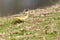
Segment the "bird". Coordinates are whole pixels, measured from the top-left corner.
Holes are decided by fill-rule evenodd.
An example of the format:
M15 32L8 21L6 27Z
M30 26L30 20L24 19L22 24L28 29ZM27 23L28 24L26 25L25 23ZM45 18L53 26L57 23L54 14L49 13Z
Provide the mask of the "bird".
M15 20L16 19L20 21L24 21L29 17L29 13L27 11L25 16L15 16Z

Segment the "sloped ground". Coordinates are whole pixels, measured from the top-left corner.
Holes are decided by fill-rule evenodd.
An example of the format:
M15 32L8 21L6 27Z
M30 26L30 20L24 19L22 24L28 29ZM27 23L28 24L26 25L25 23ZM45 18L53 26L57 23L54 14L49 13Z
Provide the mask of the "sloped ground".
M12 18L14 17L9 16L11 17L4 17L0 18L0 40L60 40L60 4L55 4L57 5L53 5L53 6L42 9L38 8L34 10L30 10L26 12L30 13L28 20L27 18L25 22L17 23L18 22L14 23L15 21L16 20Z

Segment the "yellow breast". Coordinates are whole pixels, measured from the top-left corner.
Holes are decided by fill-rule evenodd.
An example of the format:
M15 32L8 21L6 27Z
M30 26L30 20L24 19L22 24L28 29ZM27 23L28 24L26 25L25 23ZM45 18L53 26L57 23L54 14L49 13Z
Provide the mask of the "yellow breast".
M25 21L28 17L28 15L29 17L28 12L26 16L16 16L15 18L21 21Z
M17 19L21 21L24 21L26 19L23 17L14 17Z

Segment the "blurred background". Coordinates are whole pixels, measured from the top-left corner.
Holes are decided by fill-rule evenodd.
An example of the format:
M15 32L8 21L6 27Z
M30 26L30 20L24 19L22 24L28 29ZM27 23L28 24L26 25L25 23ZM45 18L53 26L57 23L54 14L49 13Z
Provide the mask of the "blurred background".
M5 16L10 15L17 14L21 12L25 9L29 9L27 8L31 9L42 8L49 6L51 6L57 3L59 0L0 0L0 16Z

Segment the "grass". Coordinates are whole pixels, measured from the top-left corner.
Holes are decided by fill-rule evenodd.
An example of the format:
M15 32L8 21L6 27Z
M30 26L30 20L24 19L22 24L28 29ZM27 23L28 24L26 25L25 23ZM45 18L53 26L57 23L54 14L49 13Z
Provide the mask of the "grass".
M30 19L32 17L28 18L29 20L25 21L26 22L16 23L16 24L13 23L17 20L10 18L7 19L7 21L3 22L3 18L0 18L0 23L4 23L0 25L0 35L3 35L0 37L5 38L6 40L55 40L55 39L57 36L60 35L60 32L59 32L60 31L60 12L52 13L48 15L51 15L49 16L46 14L46 15L44 15L44 17L42 17L41 15L33 18L33 19ZM43 19L41 21L39 21L40 19ZM32 20L35 19L35 20ZM38 19L39 19L39 20ZM38 20L38 21L37 21ZM7 35L6 34L7 34ZM4 36L4 37L3 37ZM6 37L7 36L7 37Z

